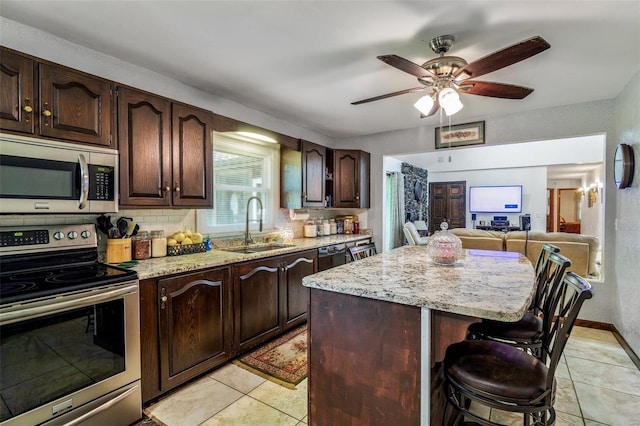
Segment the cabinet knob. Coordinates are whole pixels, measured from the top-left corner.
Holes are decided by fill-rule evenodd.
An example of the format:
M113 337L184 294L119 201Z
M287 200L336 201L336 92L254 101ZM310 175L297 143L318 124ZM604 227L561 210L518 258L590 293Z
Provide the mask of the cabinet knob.
M162 287L160 291L160 309L165 309L166 307L166 303L168 299L166 288Z
M26 113L30 113L34 110L33 109L30 105L25 105L23 108L23 109Z
M50 117L52 115L51 111L50 111L46 109L44 109L42 114L46 117Z
M164 191L168 193L169 191L170 193L171 188L168 186L167 185L164 189Z
M180 192L180 190L181 190L179 186L175 188L175 192Z

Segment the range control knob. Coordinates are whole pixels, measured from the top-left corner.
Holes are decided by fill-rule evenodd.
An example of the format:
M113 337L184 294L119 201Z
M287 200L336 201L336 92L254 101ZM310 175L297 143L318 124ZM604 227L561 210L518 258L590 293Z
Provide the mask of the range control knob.
M82 238L85 239L89 238L91 236L91 232L88 230L83 230L80 235L81 235Z
M73 240L77 238L78 237L78 233L76 231L72 231L67 234L67 235L69 239Z
M65 238L65 234L63 232L59 231L58 231L53 234L53 238L56 240L63 240Z

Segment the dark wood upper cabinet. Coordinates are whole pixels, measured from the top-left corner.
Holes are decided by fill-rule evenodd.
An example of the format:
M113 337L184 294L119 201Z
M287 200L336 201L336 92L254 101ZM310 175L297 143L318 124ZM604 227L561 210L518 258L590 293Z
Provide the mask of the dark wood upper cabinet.
M213 113L193 107L174 103L167 99L130 88L118 88L118 130L120 145L120 206L163 207L168 206L187 207L213 207L212 132Z
M92 144L110 147L117 146L112 136L113 110L113 87L110 81L61 66L42 62L37 62L33 59L2 48L0 59L1 65L0 125L3 130L12 131L75 142ZM37 63L37 74L34 70Z
M327 149L323 146L303 140L301 144L302 160L302 207L312 207L316 208L325 206L325 179L326 153Z
M39 64L40 108L39 129L40 135L45 136L107 146L111 146L112 100L112 86L110 81L86 75L64 68L46 64Z
M327 163L327 148L301 139L298 150L282 145L281 150L281 207L294 209L305 208L320 208L325 207L325 170Z
M120 204L130 206L171 206L172 167L171 162L171 102L167 99L132 89L118 88L118 125L120 160Z
M213 116L211 112L184 105L173 103L173 136L172 140L173 158L173 180L172 185L174 206L195 207L213 207L213 171L212 140Z
M358 150L333 150L333 206L339 208L370 208L370 153Z
M33 60L24 56L2 49L0 53L0 129L33 134L35 130L34 119L36 104L34 85L34 76L35 64Z

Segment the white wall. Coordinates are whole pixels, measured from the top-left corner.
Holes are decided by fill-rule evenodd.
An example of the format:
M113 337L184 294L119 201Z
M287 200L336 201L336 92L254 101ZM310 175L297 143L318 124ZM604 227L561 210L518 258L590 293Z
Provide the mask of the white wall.
M546 167L527 167L525 168L509 168L490 170L475 170L451 172L440 172L434 173L429 170L429 182L466 181L467 194L470 186L499 185L523 185L523 214L529 213L531 217L532 230L545 232L546 226ZM519 214L498 214L502 216L507 216L512 226L519 226ZM481 219L489 223L495 214L477 214L476 226ZM471 228L472 223L467 196L466 214L466 227Z
M640 270L640 97L640 72L629 82L616 101L612 135L607 142L607 158L612 159L618 143L623 143L633 146L635 161L635 173L631 187L618 191L611 182L605 182L605 206L606 210L605 231L607 236L611 235L614 238L607 238L605 268L607 279L612 278L613 289L596 294L596 298L612 298L615 302L614 317L612 321L636 353L640 355L640 288L639 284ZM612 160L606 166L605 177L613 175Z

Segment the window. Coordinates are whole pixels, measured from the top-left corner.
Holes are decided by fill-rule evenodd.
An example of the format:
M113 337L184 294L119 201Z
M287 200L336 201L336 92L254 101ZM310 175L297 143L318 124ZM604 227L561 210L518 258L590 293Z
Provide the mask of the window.
M279 173L279 145L274 144L249 141L220 133L215 133L213 150L214 192L214 209L198 211L198 230L202 233L223 233L244 231L247 205L251 197L257 197L262 201L263 211L260 211L260 204L254 200L249 205L250 230L256 233L261 212L263 221L263 230L273 229L279 201Z

